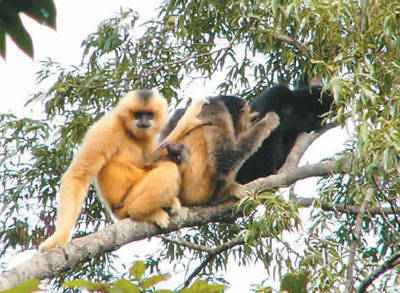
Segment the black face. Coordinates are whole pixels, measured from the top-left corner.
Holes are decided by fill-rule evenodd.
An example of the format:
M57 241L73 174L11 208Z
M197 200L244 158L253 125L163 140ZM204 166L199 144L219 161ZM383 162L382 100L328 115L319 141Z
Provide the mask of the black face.
M135 117L137 127L143 129L145 129L151 127L153 119L154 119L154 112L152 111L137 111L133 113L134 119Z
M166 146L168 152L168 156L170 160L177 164L181 164L186 162L184 162L185 158L185 152L189 153L189 149L183 144L179 143L177 144L171 143Z

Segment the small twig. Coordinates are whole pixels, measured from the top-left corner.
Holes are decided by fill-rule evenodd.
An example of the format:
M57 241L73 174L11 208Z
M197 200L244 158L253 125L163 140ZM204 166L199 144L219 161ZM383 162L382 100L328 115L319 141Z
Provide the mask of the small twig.
M346 278L345 293L349 293L353 292L354 284L354 264L356 252L358 246L360 242L360 234L361 236L363 218L365 213L368 208L373 196L375 192L375 188L368 188L364 199L362 203L358 214L355 221L354 235L354 239L351 244L348 263L346 273Z
M358 215L360 211L360 207L358 206L347 205L337 204L331 204L322 202L321 205L321 209L325 211L332 212L342 213L354 215ZM371 216L381 215L385 215L400 214L400 207L394 210L390 207L384 208L378 208L374 207L367 210L366 212ZM293 200L299 207L304 208L311 207L314 201L319 200L319 198L296 198Z
M161 236L159 237L168 242L174 243L175 244L184 246L188 248L200 251L207 253L214 253L215 249L205 246L190 242L182 238L177 239L179 240L172 239L168 237L164 236Z
M205 258L202 262L192 273L184 283L184 288L188 287L192 281L207 265L209 263L219 254L220 254L238 245L241 245L245 243L245 240L240 236L238 236L231 241L216 247L217 248L211 249L206 249L208 253ZM192 249L193 248L198 245L190 245ZM185 240L183 245L187 244ZM205 250L200 249L203 251Z
M390 258L381 265L374 271L363 280L357 291L358 293L362 293L366 292L367 288L371 285L374 280L387 271L393 268L399 264L400 264L400 252L396 252L398 253L393 254Z
M378 182L382 185L379 185L376 178L374 176L373 178L373 182L378 191L379 191L384 198L390 205L391 208L394 212L396 209L396 208L393 202L396 200L394 198L389 200L388 195L387 197L385 193L382 189L381 186L383 186L382 182ZM399 218L398 218L396 213L393 214L395 215L394 217L397 224L400 228L400 223ZM386 221L389 223L390 223L390 221Z
M195 54L182 58L178 60L165 63L159 65L155 67L148 69L148 75L156 72L167 66L177 65L185 62L191 59L194 59L202 57L209 56L225 51L226 52L232 48L233 44L236 39L235 38L230 41L228 45L222 48L216 49L215 50L199 54ZM67 85L71 87L89 89L93 89L110 86L121 82L134 80L143 75L145 70L143 69L140 73L134 76L112 80L106 83L98 85L89 86L85 86L67 83Z
M208 254L202 262L192 273L184 283L183 288L185 288L189 286L192 281L207 265L209 263L214 259L216 255L214 254Z

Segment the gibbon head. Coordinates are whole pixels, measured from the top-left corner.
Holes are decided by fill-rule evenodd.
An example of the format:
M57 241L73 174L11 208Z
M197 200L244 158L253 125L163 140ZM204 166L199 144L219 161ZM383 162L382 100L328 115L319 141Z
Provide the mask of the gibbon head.
M198 113L198 118L204 121L208 121L213 124L224 126L233 131L236 135L243 131L248 127L250 118L249 114L250 112L250 108L244 100L238 97L221 95L216 97L212 97L208 99L209 102L204 104L199 114Z
M172 143L167 143L166 146L167 151L168 155L167 154L168 159L172 161L178 165L181 165L181 167L184 167L189 161L191 153L190 150L185 144L181 143L176 144Z
M125 128L135 137L140 138L150 138L159 133L164 126L167 118L167 103L164 97L157 92L149 90L136 90L128 93L118 104L115 110L122 120Z

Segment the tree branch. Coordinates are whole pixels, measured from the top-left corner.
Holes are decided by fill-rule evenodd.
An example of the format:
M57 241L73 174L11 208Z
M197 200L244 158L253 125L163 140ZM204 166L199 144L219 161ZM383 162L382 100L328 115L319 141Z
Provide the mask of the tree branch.
M311 144L318 138L329 130L334 128L338 126L338 124L334 122L323 125L325 126L322 129L316 132L312 133L301 133L297 138L295 143L287 157L283 165L280 169L278 173L282 173L290 169L298 166L301 159L304 154Z
M114 224L110 225L99 231L90 235L72 240L68 245L66 249L56 248L52 249L47 252L36 255L31 259L0 275L0 290L4 290L16 286L25 281L32 279L43 279L52 278L56 276L61 272L71 268L80 262L104 253L115 250L128 243L157 235L165 234L186 227L191 227L205 224L211 222L233 222L237 217L242 216L240 212L234 213L232 207L236 201L230 201L225 203L213 206L188 208L183 208L179 215L175 216L168 227L162 230L151 224L143 222L136 222L129 219L126 219ZM335 164L335 161L326 162L292 169L284 173L256 180L246 185L246 189L254 191L269 187L287 186L298 180L313 176L323 176L332 173L332 169Z
M365 197L362 203L358 214L357 215L355 222L354 234L354 238L351 244L349 258L346 273L346 278L345 293L349 293L353 292L354 284L354 264L356 252L358 246L360 242L360 237L362 230L362 226L363 220L365 213L369 206L373 196L375 192L375 188L369 188L366 192Z
M193 279L206 267L208 263L212 261L217 255L226 251L238 245L241 245L245 243L245 240L240 235L233 240L227 243L225 243L215 248L209 250L208 254L201 264L196 268L185 282L183 287L188 287Z
M373 272L367 277L365 278L359 287L357 291L359 293L365 293L369 285L382 274L400 264L400 252L396 252L398 253L393 254L390 258L381 265Z

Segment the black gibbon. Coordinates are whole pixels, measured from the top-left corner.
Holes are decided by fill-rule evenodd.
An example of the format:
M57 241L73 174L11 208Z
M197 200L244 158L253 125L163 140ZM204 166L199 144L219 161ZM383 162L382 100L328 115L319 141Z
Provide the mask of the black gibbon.
M156 137L164 126L167 118L167 104L165 99L158 93L148 90L131 91L119 102L117 106L98 121L89 129L81 145L70 166L63 177L60 192L60 198L57 224L55 233L41 244L39 249L44 252L57 245L62 246L66 245L79 214L91 180L95 177L97 188L107 207L119 219L130 217L137 220L153 222L161 227L167 226L169 222L169 214L162 209L167 206L171 206L176 210L181 207L177 197L180 189L181 179L179 168L176 163L173 147L169 155L170 160L162 159L156 162L151 166L146 166L146 162L155 150L157 142ZM181 155L183 150L176 152Z
M280 119L280 124L262 144L262 145L242 166L237 175L236 179L239 183L244 184L261 177L265 177L272 174L276 173L284 163L299 134L303 132L309 132L321 129L321 124L323 119L321 115L328 112L333 102L333 97L327 92L322 93L322 86L312 86L311 89L307 86L293 90L283 85L277 85L266 90L257 97L250 104L251 112L256 114L255 119L261 119L268 112L273 111L277 113Z
M183 115L181 110L170 119L163 133L161 147L167 142L182 143L190 149L190 160L182 174L182 185L179 197L183 205L199 205L221 200L227 192L235 194L237 186L235 182L235 176L242 164L259 146L279 124L279 117L274 113L269 113L260 120L252 124L249 117L249 107L244 100L237 97L223 95L194 103L187 108Z

